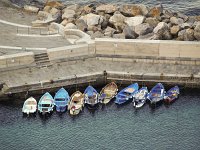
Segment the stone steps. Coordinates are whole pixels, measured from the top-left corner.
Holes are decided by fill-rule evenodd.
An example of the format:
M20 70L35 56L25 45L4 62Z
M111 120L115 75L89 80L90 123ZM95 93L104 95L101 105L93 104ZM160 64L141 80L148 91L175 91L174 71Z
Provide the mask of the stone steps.
M45 67L53 65L51 64L47 53L46 52L44 53L35 54L35 57L34 55L36 65L40 67Z

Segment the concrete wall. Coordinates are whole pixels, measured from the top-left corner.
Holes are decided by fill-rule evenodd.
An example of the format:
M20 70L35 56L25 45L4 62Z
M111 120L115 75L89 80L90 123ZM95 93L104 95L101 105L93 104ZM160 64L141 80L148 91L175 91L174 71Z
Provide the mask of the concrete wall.
M54 48L47 50L47 51L50 61L54 60L63 59L71 58L76 57L84 56L88 56L88 54L94 54L94 43L89 44L75 45L73 45L64 47Z
M28 52L24 53L20 53L9 55L0 56L0 68L14 67L16 66L29 65L33 63L34 63L34 53L32 52Z
M168 57L172 58L176 57L185 58L200 58L200 42L194 42L196 41L191 42L185 41L170 41L150 40L137 40L117 39L95 39L96 53L97 54L108 55L112 55L133 56L145 56L164 57Z

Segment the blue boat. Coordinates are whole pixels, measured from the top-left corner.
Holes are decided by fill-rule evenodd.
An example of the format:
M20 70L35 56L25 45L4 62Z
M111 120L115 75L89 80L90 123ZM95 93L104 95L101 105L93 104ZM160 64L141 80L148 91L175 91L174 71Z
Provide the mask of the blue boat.
M56 93L54 99L57 113L58 112L64 112L65 111L70 100L70 98L68 93L64 88L60 88L62 89L58 89L60 90Z
M86 104L90 107L92 108L98 105L99 101L99 94L92 86L88 86L85 90L84 92L84 96L85 104Z
M139 88L138 83L133 83L135 84L132 84L120 91L116 96L116 98L115 103L118 104L122 104L128 101L133 98L134 94L138 91Z
M180 93L179 87L177 86L172 87L170 90L168 90L164 97L164 102L169 103L174 102L178 97Z
M54 100L52 96L47 92L40 98L40 99L38 103L38 112L43 114L48 113L49 113L53 112L54 106Z
M143 106L145 103L147 98L148 92L148 91L147 87L143 87L141 88L137 91L133 97L133 105L135 108L139 108Z
M158 102L163 100L164 99L165 91L164 87L161 83L157 83L151 90L148 94L147 96L147 100L148 98L150 102L152 104L154 104Z

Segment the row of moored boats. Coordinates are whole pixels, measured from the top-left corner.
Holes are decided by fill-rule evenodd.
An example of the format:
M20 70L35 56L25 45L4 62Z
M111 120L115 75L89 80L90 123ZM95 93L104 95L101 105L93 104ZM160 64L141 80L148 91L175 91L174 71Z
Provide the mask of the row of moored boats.
M90 108L96 108L99 103L108 104L115 96L115 103L119 105L123 104L131 100L133 101L133 106L136 108L140 108L146 103L147 99L151 104L155 104L161 101L166 101L164 102L170 103L177 99L180 93L178 86L173 87L166 92L163 85L160 83L156 84L149 93L147 87L143 87L139 89L138 83L134 83L123 89L118 93L118 89L117 85L113 82L111 82L104 87L99 94L92 86L88 86L83 93L77 91L70 96L66 90L62 88L56 93L54 97L49 93L47 91L40 99L38 103L33 97L28 98L24 103L22 110L23 113L27 114L34 113L38 112L42 114L49 113L53 112L54 108L55 108L57 112L64 112L68 109L71 115L77 115L83 108L85 104Z

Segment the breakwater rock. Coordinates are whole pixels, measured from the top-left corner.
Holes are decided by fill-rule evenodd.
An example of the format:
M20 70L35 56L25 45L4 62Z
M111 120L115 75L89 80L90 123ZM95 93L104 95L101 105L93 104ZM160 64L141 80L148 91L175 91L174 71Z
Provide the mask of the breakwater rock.
M38 9L38 20L33 22L33 26L39 26L48 25L53 22L55 22L63 26L63 32L68 29L79 29L90 35L93 38L113 38L136 39L168 40L200 41L200 16L188 16L178 12L174 12L170 10L167 10L160 4L151 8L145 5L141 4L126 4L122 5L104 4L100 4L95 2L87 5L81 5L77 4L71 5L65 5L61 3L52 1L50 2L46 2L43 7ZM26 8L32 8L27 6L26 6Z

